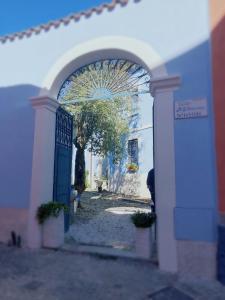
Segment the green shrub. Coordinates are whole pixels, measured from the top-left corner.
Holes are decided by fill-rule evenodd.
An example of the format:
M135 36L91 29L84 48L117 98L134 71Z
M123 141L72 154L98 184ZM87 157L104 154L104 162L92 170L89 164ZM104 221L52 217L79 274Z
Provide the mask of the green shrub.
M45 221L47 219L52 216L53 217L58 217L61 211L64 210L64 212L68 212L68 206L65 205L65 204L57 202L51 202L45 203L40 206L39 207L37 211L37 216L36 214L39 224L43 224Z
M146 213L138 211L139 212L134 213L131 217L132 221L136 227L145 228L150 227L155 223L156 219L156 214L151 212L150 213Z

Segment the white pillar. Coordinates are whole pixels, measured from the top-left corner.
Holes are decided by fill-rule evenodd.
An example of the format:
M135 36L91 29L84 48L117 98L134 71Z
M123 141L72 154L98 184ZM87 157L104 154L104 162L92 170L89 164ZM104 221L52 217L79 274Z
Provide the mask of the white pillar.
M28 247L33 248L41 248L41 227L38 223L36 217L37 209L40 204L53 200L53 191L54 169L55 132L56 111L59 105L57 101L47 96L41 96L43 97L32 98L31 103L35 111L34 141L33 150L32 172L31 187L29 211L28 224Z
M90 158L90 172L89 177L90 187L92 190L93 186L93 155L92 151L89 152Z
M154 142L155 164L155 186L156 202L157 224L157 235L158 251L159 267L163 270L173 272L177 272L178 268L177 263L177 250L174 227L174 209L176 205L175 165L174 136L174 113L173 90L179 86L181 77L177 76L154 79L151 83L151 93L154 98Z
M99 157L98 160L98 166L97 170L98 178L101 179L102 177L102 167L103 161L102 157Z

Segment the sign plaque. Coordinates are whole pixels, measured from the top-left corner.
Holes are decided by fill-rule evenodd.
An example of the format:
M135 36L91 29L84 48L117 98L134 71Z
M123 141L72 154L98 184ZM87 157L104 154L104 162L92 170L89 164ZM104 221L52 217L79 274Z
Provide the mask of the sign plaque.
M196 100L176 101L175 104L175 119L182 119L197 118L204 117L208 116L207 102L206 99L196 99Z

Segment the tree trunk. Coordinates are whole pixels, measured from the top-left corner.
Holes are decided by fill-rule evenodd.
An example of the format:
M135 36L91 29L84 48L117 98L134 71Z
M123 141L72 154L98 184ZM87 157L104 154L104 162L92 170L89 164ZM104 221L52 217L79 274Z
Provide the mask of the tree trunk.
M85 149L79 146L81 145L77 144L76 143L77 152L76 150L75 168L75 188L77 191L79 195L81 195L85 189Z

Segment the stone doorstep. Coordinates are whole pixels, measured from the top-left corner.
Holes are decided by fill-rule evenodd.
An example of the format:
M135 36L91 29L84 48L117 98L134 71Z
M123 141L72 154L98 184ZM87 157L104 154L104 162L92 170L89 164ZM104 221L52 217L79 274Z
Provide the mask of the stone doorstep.
M136 253L129 251L118 249L112 247L106 246L85 245L75 244L67 244L65 243L59 250L61 251L68 252L76 254L86 254L90 255L101 256L110 259L124 258L138 260L143 261L147 261L152 264L157 265L158 263L156 258L154 256L152 259L148 259L137 256Z

